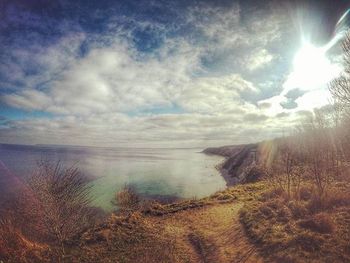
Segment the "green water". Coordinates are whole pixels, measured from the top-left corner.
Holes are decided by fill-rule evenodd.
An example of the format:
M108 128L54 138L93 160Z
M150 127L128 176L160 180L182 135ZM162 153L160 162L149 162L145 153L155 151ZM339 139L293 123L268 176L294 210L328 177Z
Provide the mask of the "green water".
M74 165L87 177L91 179L93 200L93 204L109 211L113 209L112 203L115 193L127 185L131 186L141 195L147 197L167 197L190 198L207 196L225 187L225 182L218 172L214 167L224 159L217 156L210 156L200 153L203 149L185 149L107 148L42 146L0 145L0 156L1 164L14 176L23 177L28 176L35 167L36 162L44 158L54 162L60 160L63 165L67 166Z
M199 152L195 149L163 149L159 150L149 149L142 149L142 156L139 149L137 152L130 151L127 158L120 158L100 165L106 165L103 176L93 182L93 194L95 199L94 204L107 210L112 209L111 201L114 197L116 191L120 190L123 186L128 185L133 187L139 193L143 195L167 196L184 198L203 197L211 194L221 189L225 188L225 182L214 167L224 159L217 156L209 156Z

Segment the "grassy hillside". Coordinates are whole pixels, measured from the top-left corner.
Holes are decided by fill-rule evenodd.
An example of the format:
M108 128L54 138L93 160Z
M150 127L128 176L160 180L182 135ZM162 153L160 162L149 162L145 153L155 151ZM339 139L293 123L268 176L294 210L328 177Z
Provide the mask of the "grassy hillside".
M164 205L153 205L128 217L112 215L106 223L84 233L77 241L79 245L71 247L72 255L71 261L92 262L136 262L147 259L142 262L350 262L350 195L348 183L336 183L333 187L334 194L328 197L323 208L313 198L311 185L301 189L302 199L298 201L286 198L283 192L270 186L267 181L252 184L240 185L215 194L205 199L188 201Z
M128 215L113 214L105 221L83 232L67 243L67 255L61 262L350 262L350 198L349 183L334 183L333 195L329 196L325 207L320 207L312 197L312 185L302 188L301 193L302 198L298 201L289 199L279 190L271 186L268 181L234 186L203 199L185 201L164 205L154 203L146 205ZM58 259L53 247L28 240L17 232L17 236L13 237L12 247L15 257L3 258L4 262L49 262ZM0 250L2 257L7 252ZM0 247L5 248L3 242Z
M300 200L290 199L285 196L282 191L274 189L265 192L258 198L246 203L240 212L240 219L245 229L247 235L259 250L261 255L268 262L350 262L350 183L341 182L334 184L330 190L331 194L327 196L322 204L313 196L313 189L311 185L305 186L301 189L301 196Z
M239 221L239 212L246 201L253 200L259 196L263 188L262 184L241 186L223 191L203 199L186 201L164 205L156 204L151 204L129 215L112 215L107 222L85 232L81 236L71 248L71 257L68 261L87 262L234 262L244 262L263 262L257 250L247 238L244 229Z

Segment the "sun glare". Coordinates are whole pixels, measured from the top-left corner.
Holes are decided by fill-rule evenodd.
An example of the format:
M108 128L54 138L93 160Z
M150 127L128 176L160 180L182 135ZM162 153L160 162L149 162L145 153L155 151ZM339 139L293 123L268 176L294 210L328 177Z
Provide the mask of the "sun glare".
M326 49L322 47L316 47L309 43L305 43L302 47L296 54L294 58L293 65L293 71L290 85L294 88L299 88L305 90L310 90L320 88L325 85L331 80L339 74L339 66L331 63L331 61L327 58L326 53Z

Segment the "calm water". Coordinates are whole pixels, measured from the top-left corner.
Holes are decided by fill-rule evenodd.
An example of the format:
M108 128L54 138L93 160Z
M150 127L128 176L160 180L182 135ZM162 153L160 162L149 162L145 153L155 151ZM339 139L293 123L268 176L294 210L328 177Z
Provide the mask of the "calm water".
M0 145L0 162L14 175L24 178L34 169L37 161L43 159L47 159L55 161L59 160L65 165L76 165L86 176L92 179L94 204L107 210L112 209L111 201L116 191L120 190L125 184L134 187L138 193L146 196L191 198L192 197L204 197L218 190L225 188L225 182L214 166L222 161L223 157L209 156L199 152L203 149L185 149L107 148L28 146ZM4 167L0 173L4 173Z

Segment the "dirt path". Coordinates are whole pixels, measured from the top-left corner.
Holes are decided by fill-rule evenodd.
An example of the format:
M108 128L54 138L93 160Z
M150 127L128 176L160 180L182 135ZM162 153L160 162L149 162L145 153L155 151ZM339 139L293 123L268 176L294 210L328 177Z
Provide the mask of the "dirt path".
M187 253L188 262L201 262L205 263L224 262L236 263L251 262L257 263L263 261L259 256L254 247L248 241L238 220L239 218L238 212L242 205L229 203L184 211L159 218L154 218L156 224L162 224L167 232L176 239L176 243L183 247L184 253Z

